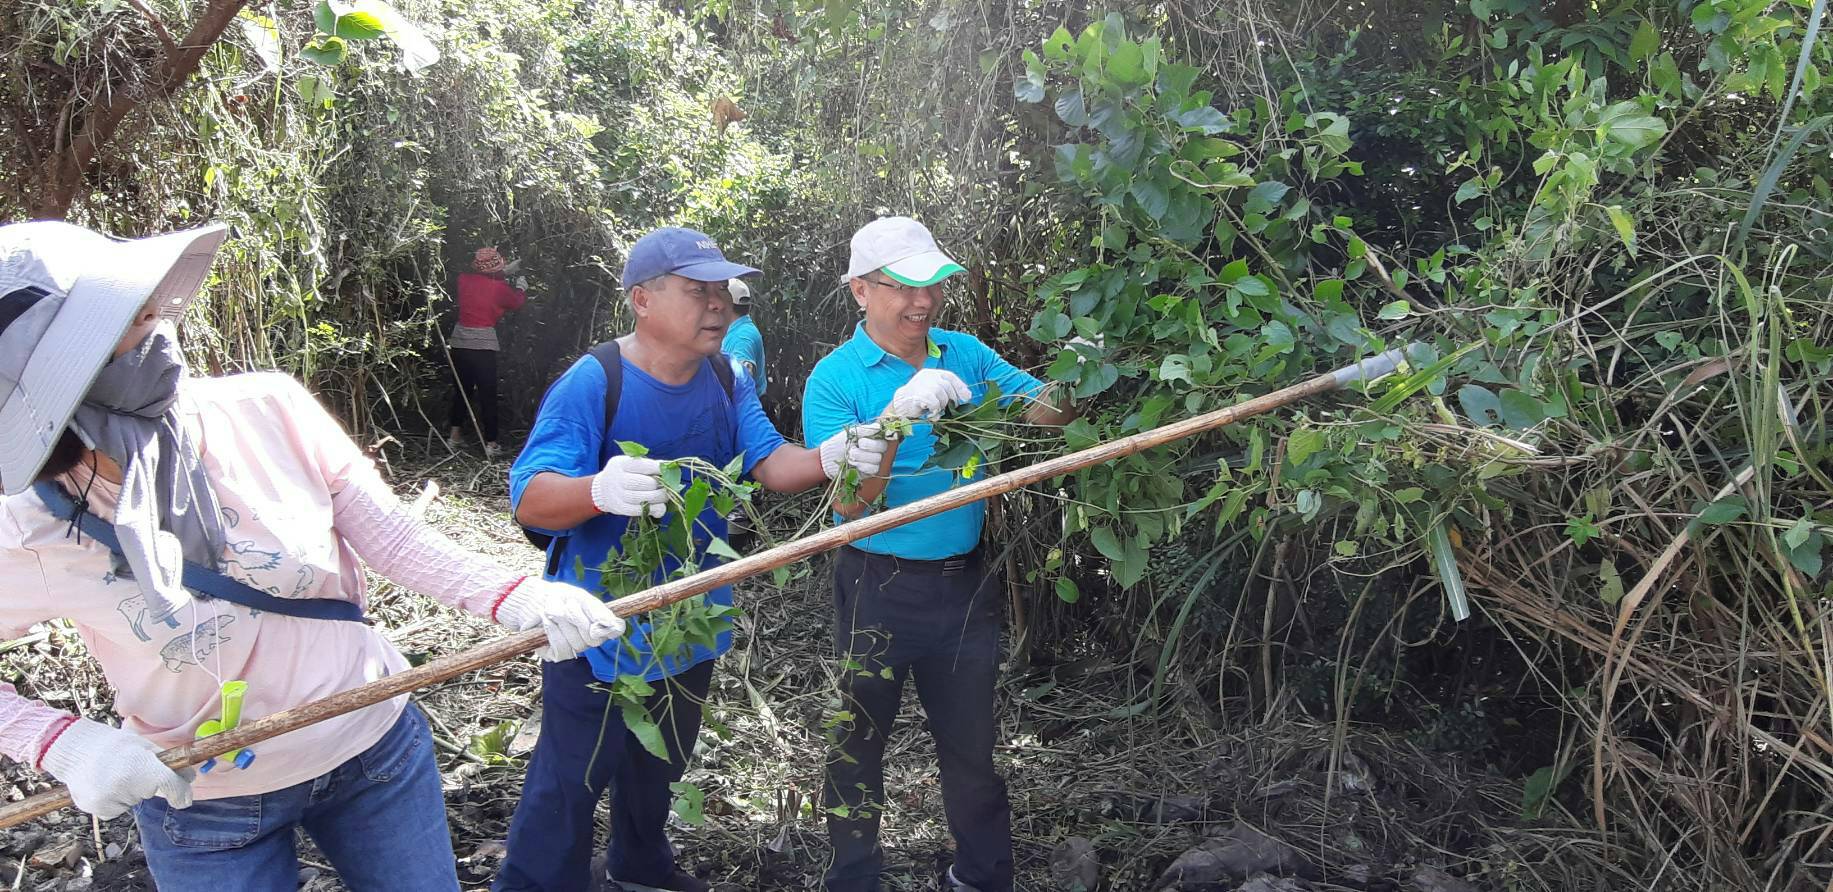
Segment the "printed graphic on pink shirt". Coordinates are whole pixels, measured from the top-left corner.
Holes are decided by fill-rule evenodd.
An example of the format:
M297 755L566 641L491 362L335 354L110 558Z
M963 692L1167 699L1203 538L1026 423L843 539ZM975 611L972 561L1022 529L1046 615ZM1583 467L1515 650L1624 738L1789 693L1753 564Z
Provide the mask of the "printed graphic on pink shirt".
M185 605L167 622L154 621L130 571L90 538L66 537L67 527L30 495L0 501L7 516L0 548L0 578L45 583L22 588L0 606L0 627L23 627L58 616L74 620L115 691L114 705L124 727L164 748L192 741L199 723L218 717L220 683L240 679L249 685L242 712L245 721L339 692L405 668L405 660L376 630L360 623L295 618L201 597ZM279 598L328 597L359 599L363 584L360 562L335 529L332 484L341 474L374 473L353 443L297 384L274 375L198 381L188 407L223 514L226 539L220 570L231 578ZM202 800L268 791L310 779L353 757L385 733L406 703L398 699L265 742L252 766L201 774L193 789ZM81 472L64 480L65 489L87 498L93 514L111 520L119 488Z
M199 666L221 646L229 641L228 628L235 620L235 616L216 616L198 623L192 631L173 638L160 652L165 669L172 672L182 672L187 665Z

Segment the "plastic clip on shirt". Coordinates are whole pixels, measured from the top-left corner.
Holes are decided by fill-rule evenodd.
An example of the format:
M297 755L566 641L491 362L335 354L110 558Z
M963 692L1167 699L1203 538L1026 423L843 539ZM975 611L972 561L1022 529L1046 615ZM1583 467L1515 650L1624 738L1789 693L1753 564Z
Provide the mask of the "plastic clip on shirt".
M219 718L201 723L194 737L201 739L235 729L239 724L243 700L248 686L243 680L223 682L221 689L221 706ZM238 769L246 769L254 762L255 754L251 747L225 753L221 757ZM213 757L202 764L199 769L201 773L208 773L218 766L217 758Z

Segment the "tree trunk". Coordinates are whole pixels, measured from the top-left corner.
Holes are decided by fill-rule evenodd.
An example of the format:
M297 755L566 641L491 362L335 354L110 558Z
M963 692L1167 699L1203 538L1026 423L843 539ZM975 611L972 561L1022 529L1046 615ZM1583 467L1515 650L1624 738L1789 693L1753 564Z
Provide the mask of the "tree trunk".
M36 188L28 187L25 194L30 218L36 220L60 220L66 218L69 207L74 203L79 186L84 179L81 169L77 167L68 155L61 153L47 159L42 167Z

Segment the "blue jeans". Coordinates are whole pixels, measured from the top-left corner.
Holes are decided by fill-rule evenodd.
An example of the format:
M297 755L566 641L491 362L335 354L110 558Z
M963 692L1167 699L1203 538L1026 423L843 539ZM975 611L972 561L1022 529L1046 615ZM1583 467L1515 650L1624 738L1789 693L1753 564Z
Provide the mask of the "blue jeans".
M498 892L580 892L594 887L590 869L596 825L593 815L607 788L612 788L611 827L606 869L617 879L655 886L665 882L677 867L665 829L674 793L668 785L681 779L700 729L702 708L715 664L710 659L658 683L646 706L658 725L671 760L662 760L649 753L627 728L619 709L612 708L608 694L591 686L599 683L584 659L543 663L541 731L528 765L523 791L509 830L506 859L492 888Z
M133 809L150 870L161 892L296 892L299 871L294 828L304 827L352 892L456 892L459 888L433 742L424 717L411 703L396 724L372 747L315 779L269 793L198 801L187 809L173 809L161 797L144 801Z

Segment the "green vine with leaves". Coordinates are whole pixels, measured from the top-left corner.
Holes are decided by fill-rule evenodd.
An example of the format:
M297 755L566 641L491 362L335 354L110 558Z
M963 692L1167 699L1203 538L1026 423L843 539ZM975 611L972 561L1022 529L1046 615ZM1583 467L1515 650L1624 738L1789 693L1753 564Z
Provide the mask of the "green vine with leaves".
M660 462L660 477L667 494L667 509L661 518L640 515L630 519L619 546L598 568L601 594L610 601L701 572L710 561L741 557L723 538L714 535L698 521L708 507L724 518L742 506L748 514L757 483L742 480L743 455L722 467L691 457ZM643 630L646 652L625 635L618 644L640 667L638 671L621 673L611 682L593 686L609 695L607 714L616 709L627 729L653 757L670 761L667 742L647 703L658 690L645 676L653 669L688 657L695 648L711 649L741 612L737 607L713 604L703 593L628 619ZM691 784L678 782L673 785L675 813L694 825L704 820L703 792ZM632 442L619 442L619 447L626 456L647 456L647 448ZM703 708L703 704L670 704L667 708ZM579 577L585 577L583 560L575 559ZM592 761L603 744L602 731Z

